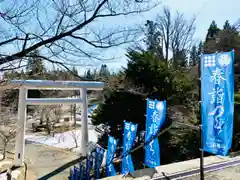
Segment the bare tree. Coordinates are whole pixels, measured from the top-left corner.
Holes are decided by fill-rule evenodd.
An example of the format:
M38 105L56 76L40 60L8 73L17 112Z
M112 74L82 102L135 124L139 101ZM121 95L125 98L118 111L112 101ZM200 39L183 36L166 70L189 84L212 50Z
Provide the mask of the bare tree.
M164 7L162 12L163 13L157 16L156 22L160 36L160 38L162 41L163 48L165 49L165 54L164 59L167 61L169 58L169 52L172 52L174 56L175 55L179 52L186 51L184 52L189 52L190 48L192 47L193 37L193 36L195 32L195 18L190 19L192 20L187 20L182 13L176 12L175 16L173 16L169 8L165 7Z
M74 127L71 131L71 134L75 144L75 148L77 148L79 146L78 141L79 139L80 141L80 134L77 130L75 126Z
M45 106L39 106L35 108L34 116L37 117L35 120L39 118L40 122L38 123L36 123L36 122L32 124L33 131L35 131L40 128L42 128L46 130L47 132L47 134L52 134L53 137L55 133L55 128L56 124L60 122L60 120L62 117L62 113L61 105L47 105Z
M233 29L234 27L236 31L239 31L240 29L240 18L238 18L236 22L233 24Z
M172 35L174 30L173 30L171 13L169 8L165 7L164 9L163 7L163 14L158 16L157 19L157 24L159 29L160 35L162 42L161 44L164 46L165 51L165 55L164 59L167 61L169 57L169 53L170 43L170 39Z
M53 112L54 110L54 115L56 120L55 120L58 124L62 118L63 114L63 108L62 110L63 105L61 103L60 105L55 105L54 108Z
M61 122L59 121L62 119L64 112L62 104L58 105L51 105L45 106L43 107L43 111L45 119L45 127L47 131L47 133L52 135L54 138L55 133L55 129L57 126L57 124ZM59 128L61 125L59 124Z
M118 17L130 15L148 11L160 3L155 0L144 0L140 1L134 0L121 0L117 1L113 0L52 0L48 1L42 0L35 0L31 1L25 0L0 0L0 21L1 25L0 30L0 59L1 71L26 66L26 62L28 58L33 56L33 51L37 50L41 52L41 57L47 61L68 69L70 65L86 65L96 60L108 60L108 58L104 58L97 53L94 49L105 49L121 45L121 44L131 42L138 36L139 30L134 26L124 26L120 20L117 25ZM103 25L111 23L109 25Z
M0 137L2 141L3 145L2 143L2 149L3 155L2 159L3 161L6 157L6 155L7 147L8 143L16 137L16 134L19 129L19 128L16 127L15 122L14 124L6 123L8 124L4 123L0 126Z
M14 139L16 135L16 132L22 127L17 127L16 124L16 119L12 118L13 117L12 115L11 108L7 107L3 107L1 103L0 105L0 132L1 146L3 155L1 160L4 160L6 157L7 145L8 145L10 141ZM2 93L1 91L0 94ZM1 96L0 98L1 100Z
M76 116L77 110L76 106L77 108L76 104L74 104L70 106L70 115L71 113L70 117L71 115L71 121L73 116L74 125L76 125L76 118L77 120Z
M174 21L173 29L171 39L171 48L173 52L173 53L184 50L184 51L189 52L193 42L193 36L195 32L195 18L193 18L190 20L189 21L185 19L184 15L178 12Z

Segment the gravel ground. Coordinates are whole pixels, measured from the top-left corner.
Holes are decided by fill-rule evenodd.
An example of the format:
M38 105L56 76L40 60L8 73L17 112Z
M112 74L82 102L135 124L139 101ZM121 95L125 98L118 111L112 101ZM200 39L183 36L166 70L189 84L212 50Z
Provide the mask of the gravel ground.
M79 157L77 154L59 149L43 145L39 145L26 143L25 150L25 160L27 164L27 180L37 180L35 179L42 180L48 179L55 180L66 180L69 174L69 167L72 167L72 164L68 166L64 167L63 166L74 160L75 160ZM209 173L205 173L205 180L240 180L240 166L236 166L227 168L217 171ZM199 175L188 177L183 180L198 180L200 179ZM13 146L12 143L8 146L8 150L12 151ZM60 167L63 169L58 172L54 171ZM50 176L45 176L48 174ZM22 176L21 180L24 178ZM1 147L1 141L0 144Z
M52 172L58 168L65 165L70 162L78 158L77 154L76 154L62 150L42 145L28 144L26 144L25 153L26 163L27 161L28 166L28 170L31 174L31 178L27 178L27 179L32 180L33 176L35 175L35 179L39 179L44 180L42 179L61 180L66 180L69 175L69 166L65 167L63 171L54 173L48 177L44 176Z
M69 173L69 167L70 167L74 166L72 165L78 162L76 159L80 157L76 153L70 152L56 148L50 147L45 145L41 145L26 143L25 148L25 161L27 165L27 180L43 180L47 179L56 180L64 180L68 179ZM14 151L14 142L13 142L8 145L7 151ZM75 160L77 161L72 164L67 165L70 162L74 160ZM57 172L53 171L61 167L63 168ZM25 167L21 168L23 173L21 174L24 174L24 168ZM24 179L22 175L20 179L20 180ZM1 139L0 141L0 149L1 147ZM49 176L45 175L49 174ZM53 173L51 174L48 173Z

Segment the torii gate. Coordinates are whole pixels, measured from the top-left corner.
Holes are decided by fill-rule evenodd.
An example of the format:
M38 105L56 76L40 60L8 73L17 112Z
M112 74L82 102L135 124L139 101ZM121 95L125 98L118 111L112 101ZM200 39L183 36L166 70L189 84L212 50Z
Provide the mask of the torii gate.
M88 106L87 97L87 90L102 90L105 84L101 82L81 81L61 81L39 80L7 80L0 88L3 89L19 89L18 115L17 123L17 127L22 127L16 134L15 150L14 165L17 166L23 166L25 147L25 141L26 119L26 105L38 105L61 104L75 104L82 103L81 109L82 107L81 120L81 145L80 147L81 151L81 155L85 156L87 154L88 134L88 114L87 110ZM27 98L27 93L29 89L42 89L57 90L55 89L64 90L80 90L80 98Z

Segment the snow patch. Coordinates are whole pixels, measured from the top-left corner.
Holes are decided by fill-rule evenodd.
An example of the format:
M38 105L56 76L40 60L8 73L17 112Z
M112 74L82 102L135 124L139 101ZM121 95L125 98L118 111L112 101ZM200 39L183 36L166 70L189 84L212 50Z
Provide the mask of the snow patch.
M65 149L69 149L76 148L76 144L75 140L76 140L79 147L81 144L81 129L76 129L78 130L74 130L61 133L56 133L54 137L50 136L48 136L32 134L25 135L25 139L27 142L39 144L43 144L54 147ZM98 134L99 133L95 132L94 128L90 127L89 126L88 133L89 137L89 141L95 142L96 143L98 138Z

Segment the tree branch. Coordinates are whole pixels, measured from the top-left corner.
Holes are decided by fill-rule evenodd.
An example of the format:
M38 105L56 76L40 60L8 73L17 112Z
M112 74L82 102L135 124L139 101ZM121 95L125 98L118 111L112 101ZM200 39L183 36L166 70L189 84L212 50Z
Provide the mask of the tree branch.
M73 75L81 80L88 80L84 78L75 73L69 68L67 67L66 63L61 62L59 61L53 60L49 58L39 55L34 55L35 58L36 57L41 58L53 64L57 64L61 66L68 71ZM33 56L29 55L26 57L33 57Z
M73 58L71 61L80 57L86 57L89 59L99 60L100 58L91 56L95 53L91 50L82 50L83 46L78 46L79 42L74 42L74 39L82 42L95 48L109 48L133 41L128 39L133 38L133 34L131 30L120 31L118 28L115 33L108 30L102 35L100 30L98 35L95 28L92 33L88 31L97 18L101 19L106 17L125 16L142 12L146 12L157 5L150 5L149 1L142 1L146 4L137 3L133 0L122 0L118 1L110 0L101 0L95 1L87 0L83 1L73 0L63 0L59 1L53 0L51 1L35 0L34 3L21 3L23 2L9 4L3 11L6 12L8 17L3 18L2 22L8 26L12 27L17 36L7 40L0 42L0 46L10 44L11 46L18 45L14 50L3 57L0 58L0 65L28 57L29 53L37 49L40 51L46 52L48 57L52 55L59 59L60 58L62 62ZM124 33L129 31L128 36ZM12 36L10 31L8 37ZM13 44L14 40L18 43Z
M51 43L58 40L62 38L70 35L74 32L82 28L91 22L96 18L97 14L101 8L108 0L103 0L98 6L92 16L86 21L85 21L79 25L72 29L67 32L60 34L57 36L52 37L48 39L42 41L20 52L14 54L3 59L1 57L0 61L0 65L14 60L22 57L26 55L30 52L46 44Z
M25 37L24 43L22 48L22 52L25 48L27 43L27 41L29 34L26 34L26 39Z

